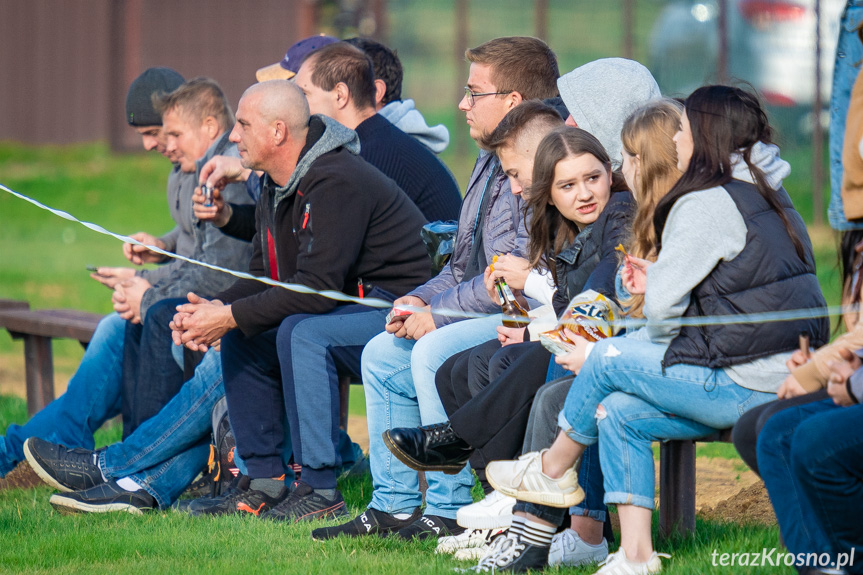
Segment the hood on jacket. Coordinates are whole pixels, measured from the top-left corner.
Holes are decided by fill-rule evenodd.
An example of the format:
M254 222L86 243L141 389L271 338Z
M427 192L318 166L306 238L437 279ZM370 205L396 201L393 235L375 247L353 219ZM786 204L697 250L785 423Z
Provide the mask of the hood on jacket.
M360 148L359 138L356 132L344 126L335 120L326 116L316 114L311 116L305 146L301 152L297 165L285 186L276 189L274 209L280 201L291 196L296 190L300 181L306 174L315 160L326 153L342 147L355 155L359 154Z
M557 83L560 95L578 127L587 131L596 137L606 149L614 165L621 164L621 149L620 134L624 122L632 112L649 101L661 97L660 89L649 70L637 61L621 58L604 58L585 64L560 77Z
M413 137L432 151L438 154L444 151L449 143L450 137L447 128L441 124L432 127L428 126L423 116L415 107L414 101L410 99L398 101L393 101L383 107L378 113L404 132Z
M791 169L789 163L780 158L778 145L757 142L752 148L750 159L752 163L760 169L765 175L768 183L772 189L777 190L782 186L783 181L790 173ZM737 153L731 156L732 178L755 184L755 180L743 159L741 154Z

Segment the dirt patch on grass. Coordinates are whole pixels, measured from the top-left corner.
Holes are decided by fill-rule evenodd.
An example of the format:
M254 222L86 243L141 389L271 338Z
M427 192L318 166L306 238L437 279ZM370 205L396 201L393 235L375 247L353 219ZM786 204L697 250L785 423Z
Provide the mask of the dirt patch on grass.
M777 521L763 482L759 481L747 487L742 489L731 497L718 502L714 507L706 506L701 508L699 515L708 520L741 523L755 523L767 526L776 525Z

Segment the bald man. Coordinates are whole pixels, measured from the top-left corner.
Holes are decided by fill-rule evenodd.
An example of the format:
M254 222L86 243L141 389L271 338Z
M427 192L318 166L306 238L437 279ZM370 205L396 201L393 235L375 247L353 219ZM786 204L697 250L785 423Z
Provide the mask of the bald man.
M175 342L203 350L221 338L222 364L228 408L239 454L248 469L248 477L231 496L196 510L196 514L250 513L274 519L293 521L345 515L344 501L336 486L339 401L337 373L359 373L361 347L383 328L387 310L358 305L340 305L334 299L299 293L250 280L240 280L211 303L192 297L175 318ZM333 290L359 297L373 297L391 301L423 283L429 276L429 263L418 233L425 221L420 211L394 182L357 155L359 146L357 134L326 116L310 115L306 99L294 83L272 80L249 88L240 100L232 141L236 142L244 168L263 171L262 191L256 212L256 237L250 273L319 290ZM292 414L290 425L296 460L326 450L330 456L326 469L304 465L301 481L290 494L284 484L282 456L287 405ZM296 422L296 401L316 410L305 427ZM299 393L293 385L295 372L316 384ZM314 436L312 446L301 439Z
M281 455L285 424L285 411L280 373L281 345L294 319L324 315L338 321L355 312L348 323L374 327L372 336L382 329L385 310L343 304L320 296L301 294L250 280L240 280L210 302L193 295L174 319L176 341L204 351L221 339L222 370L215 349L210 349L198 369L166 407L123 441L107 449L139 453L133 464L122 469L107 469L102 454L53 446L66 458L75 458L77 473L86 473L97 485L89 489L52 495L51 504L65 511L90 512L124 511L136 513L172 504L205 463L212 406L226 391L239 451L249 471L225 497L211 499L206 507L189 508L194 514L249 513L259 516L288 497ZM256 235L249 269L253 275L361 296L395 299L429 278L429 263L418 233L425 221L418 209L393 182L356 155L358 144L355 133L327 118L309 115L305 98L295 85L286 81L271 81L251 87L241 98L230 140L236 143L244 168L264 171L261 195L256 207ZM344 515L344 500L334 492L326 509L304 518ZM333 417L338 418L338 400L332 401L329 388L322 384L322 396L336 408ZM61 475L51 484L70 491ZM374 322L363 319L367 310L380 317ZM353 347L353 342L337 340L333 343ZM334 336L343 333L339 327L332 327ZM240 169L231 178L239 180Z

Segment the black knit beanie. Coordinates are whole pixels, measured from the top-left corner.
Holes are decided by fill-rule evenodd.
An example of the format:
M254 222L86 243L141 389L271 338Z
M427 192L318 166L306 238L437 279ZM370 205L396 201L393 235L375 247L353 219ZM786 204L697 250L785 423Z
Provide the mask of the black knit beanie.
M164 67L155 67L148 69L131 83L126 100L126 119L131 126L143 126L162 125L161 115L155 111L152 101L153 94L161 92L170 93L186 81L179 73L172 69Z

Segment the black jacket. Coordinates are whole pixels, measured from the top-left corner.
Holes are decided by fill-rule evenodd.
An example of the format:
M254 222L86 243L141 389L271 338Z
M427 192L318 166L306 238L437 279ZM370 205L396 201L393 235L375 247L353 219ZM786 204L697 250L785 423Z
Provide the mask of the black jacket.
M625 242L630 229L636 206L630 191L619 191L612 194L604 210L594 223L584 228L576 237L572 244L559 253L554 260L556 284L558 288L553 299L553 307L559 316L573 297L587 290L594 290L616 301L615 278L619 262L619 256L615 249L620 243Z
M374 286L399 297L429 279L429 261L418 232L426 222L419 210L396 184L348 148L352 142L347 142L315 158L292 189L280 188L266 175L256 210L256 231L250 273L321 290L334 290L358 296L360 280L366 295ZM287 316L296 313L327 313L340 303L321 296L304 294L250 280L240 280L218 297L232 306L233 315L240 329L249 337L276 326ZM329 130L347 130L333 122L313 115L306 145L300 156L299 166ZM357 138L351 130L349 138Z

